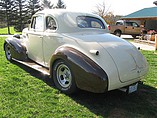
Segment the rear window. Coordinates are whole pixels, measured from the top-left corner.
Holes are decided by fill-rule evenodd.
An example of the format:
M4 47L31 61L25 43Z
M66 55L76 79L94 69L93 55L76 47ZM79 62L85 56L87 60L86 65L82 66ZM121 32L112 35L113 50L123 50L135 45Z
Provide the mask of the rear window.
M105 29L105 27L103 23L100 19L94 17L84 16L81 16L77 17L77 23L78 27L83 28L92 28Z

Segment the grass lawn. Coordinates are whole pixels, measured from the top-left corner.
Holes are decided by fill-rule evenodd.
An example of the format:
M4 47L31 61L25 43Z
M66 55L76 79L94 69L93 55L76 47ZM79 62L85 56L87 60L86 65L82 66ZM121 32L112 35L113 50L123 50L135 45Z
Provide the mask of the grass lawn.
M8 34L8 28L7 27L5 28L0 28L0 35L4 35ZM14 31L14 27L10 27L10 33L13 34L21 34L21 32L18 32Z
M11 63L6 60L4 55L3 46L4 38L0 38L0 118L87 118L147 118L157 118L157 52L149 51L142 51L148 61L150 66L150 70L145 80L143 80L143 84L139 84L139 89L137 93L127 95L122 92L117 90L109 92L102 94L96 94L88 92L83 91L79 91L77 94L69 96L65 95L61 93L54 87L52 82L50 78L44 76L40 73L15 62Z

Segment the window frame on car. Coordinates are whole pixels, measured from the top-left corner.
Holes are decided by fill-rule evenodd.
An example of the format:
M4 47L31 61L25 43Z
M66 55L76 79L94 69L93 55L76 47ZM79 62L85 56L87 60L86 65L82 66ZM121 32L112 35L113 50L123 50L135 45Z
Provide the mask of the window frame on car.
M54 18L51 16L46 16L45 20L46 30L50 30L55 31L58 29L57 23L55 19L56 18ZM49 27L48 26L49 24L48 24L48 20L49 18L49 23L53 23L55 24L50 24L51 25L53 26ZM52 22L50 22L50 21L51 21Z
M77 26L80 28L89 28L102 29L106 29L105 26L105 25L101 19L95 17L89 16L79 16L76 18ZM97 27L93 25L92 26L92 22L94 22L98 24L100 24L98 25L102 27L98 27L97 25Z
M38 32L42 32L44 29L44 16L42 15L37 15L33 17L31 23L31 27L30 25L31 30L38 31ZM37 22L37 20L38 20L38 21Z

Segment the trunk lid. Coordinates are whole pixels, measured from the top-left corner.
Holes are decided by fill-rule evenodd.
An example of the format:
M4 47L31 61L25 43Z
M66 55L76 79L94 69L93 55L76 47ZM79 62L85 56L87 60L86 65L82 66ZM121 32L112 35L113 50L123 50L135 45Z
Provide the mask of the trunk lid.
M120 38L111 34L105 33L107 34L102 33L104 34L99 33L101 34L92 33L94 34L89 34L73 35L79 43L79 40L82 40L86 42L97 42L100 46L102 48L106 51L107 51L109 55L110 55L116 66L119 77L120 82L124 83L125 82L131 81L145 75L148 69L146 60L145 59L141 53L137 50L137 48L127 41ZM102 53L104 52L100 52L100 54ZM102 62L104 61L106 60L102 60Z
M138 51L136 47L133 46L133 45L126 41L118 38L119 37L113 36L105 36L108 37L107 41L104 42L102 41L97 42L108 52L114 61L115 64L117 68L119 74L119 78L122 83L125 82L133 80L145 75L147 71L147 63L145 59L142 54Z

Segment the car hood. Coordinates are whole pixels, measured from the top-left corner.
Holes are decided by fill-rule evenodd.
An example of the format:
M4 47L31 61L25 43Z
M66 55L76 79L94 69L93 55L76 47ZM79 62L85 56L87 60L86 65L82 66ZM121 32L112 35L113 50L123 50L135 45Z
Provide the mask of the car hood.
M92 33L94 34L85 34L73 35L73 37L75 37L78 43L81 42L86 42L86 46L82 43L79 44L83 47L81 48L86 48L89 47L95 47L95 45L99 45L100 49L96 48L100 51L100 56L103 55L104 51L105 53L107 52L115 65L118 72L118 74L120 82L126 82L131 80L136 79L140 77L145 75L148 69L147 63L144 57L137 49L137 48L130 43L118 37L111 34L106 33L104 34L96 34ZM96 60L102 68L102 62L104 62L103 58L101 58ZM105 58L105 55L104 56Z

